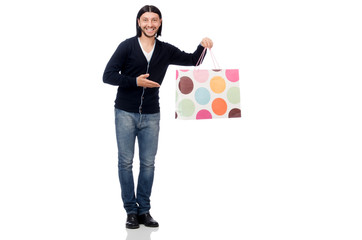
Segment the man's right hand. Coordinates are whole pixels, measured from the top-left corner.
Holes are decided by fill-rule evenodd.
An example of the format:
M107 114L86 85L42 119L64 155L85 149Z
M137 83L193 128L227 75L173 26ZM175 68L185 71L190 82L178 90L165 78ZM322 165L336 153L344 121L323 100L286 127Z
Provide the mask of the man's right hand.
M137 77L137 85L138 87L142 87L151 88L160 87L160 83L159 85L158 83L147 79L148 76L149 78L149 74L144 74Z

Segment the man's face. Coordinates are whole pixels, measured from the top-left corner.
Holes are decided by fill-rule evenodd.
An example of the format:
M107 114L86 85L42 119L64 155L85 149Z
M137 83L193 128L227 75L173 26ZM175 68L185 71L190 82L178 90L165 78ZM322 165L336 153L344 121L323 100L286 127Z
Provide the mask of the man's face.
M138 25L140 26L143 35L150 38L155 36L158 30L161 25L162 19L160 19L158 14L150 12L147 12L143 14L138 21Z

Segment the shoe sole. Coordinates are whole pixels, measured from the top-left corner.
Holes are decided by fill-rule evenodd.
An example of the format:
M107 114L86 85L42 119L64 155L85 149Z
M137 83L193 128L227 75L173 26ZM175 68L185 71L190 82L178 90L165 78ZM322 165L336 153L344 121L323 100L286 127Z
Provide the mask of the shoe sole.
M148 225L141 223L139 224L142 224L147 227L156 228L160 226L158 225Z

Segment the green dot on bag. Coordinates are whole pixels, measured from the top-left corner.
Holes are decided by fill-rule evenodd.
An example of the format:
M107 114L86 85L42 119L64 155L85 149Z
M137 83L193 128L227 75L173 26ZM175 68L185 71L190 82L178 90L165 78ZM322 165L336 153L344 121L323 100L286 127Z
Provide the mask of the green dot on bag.
M193 101L189 99L183 99L179 104L179 112L180 116L187 117L189 117L193 115L195 111L195 105Z
M228 90L227 94L227 98L230 103L235 104L239 103L240 101L240 88L238 87L232 87Z

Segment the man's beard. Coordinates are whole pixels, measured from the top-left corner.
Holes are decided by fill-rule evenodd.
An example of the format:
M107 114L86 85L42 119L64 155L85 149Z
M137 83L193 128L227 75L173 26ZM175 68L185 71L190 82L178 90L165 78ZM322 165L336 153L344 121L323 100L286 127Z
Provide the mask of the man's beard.
M157 35L158 29L155 34L151 36L147 34L145 30L143 29L141 29L144 35L145 36L149 38L152 38L157 36Z

